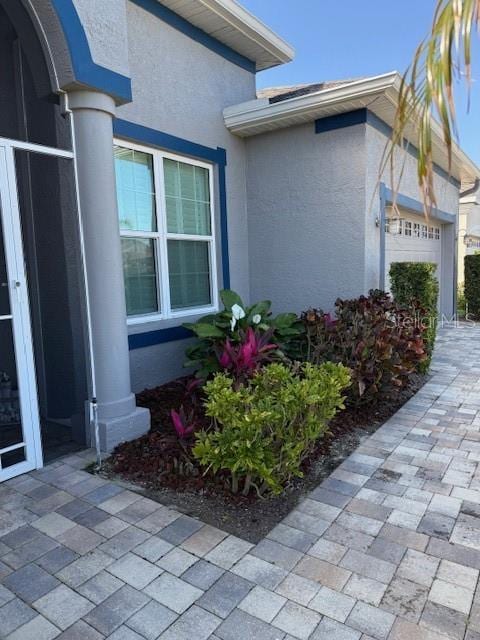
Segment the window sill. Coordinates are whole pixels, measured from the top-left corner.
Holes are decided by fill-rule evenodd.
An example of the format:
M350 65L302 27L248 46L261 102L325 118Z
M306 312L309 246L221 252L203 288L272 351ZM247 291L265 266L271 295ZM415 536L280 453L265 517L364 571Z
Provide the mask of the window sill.
M207 306L209 307L196 308L178 312L174 312L167 316L160 314L156 314L141 316L136 316L127 318L127 327L150 327L154 325L159 327L170 326L174 326L178 322L182 323L187 322L194 322L201 316L218 313L219 309L218 306Z

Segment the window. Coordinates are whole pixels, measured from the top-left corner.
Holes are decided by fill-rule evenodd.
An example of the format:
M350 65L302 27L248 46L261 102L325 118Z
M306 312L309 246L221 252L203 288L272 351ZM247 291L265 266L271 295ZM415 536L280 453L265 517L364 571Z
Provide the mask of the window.
M412 236L412 222L408 220L407 219L404 223L404 232L405 236Z
M420 224L418 223L414 223L413 226L413 233L414 237L419 238L420 236Z
M430 239L434 239L434 229L433 227L429 227L428 232L428 238Z
M127 309L127 314L131 321L150 320L154 317L166 318L213 310L217 307L217 292L215 258L215 239L211 196L212 190L212 171L209 165L166 153L118 143L114 150L119 218Z
M435 227L434 232L435 240L440 240L440 229L439 227Z
M428 237L428 229L427 225L423 225L422 223L421 231L422 229L421 236L423 239L427 239Z

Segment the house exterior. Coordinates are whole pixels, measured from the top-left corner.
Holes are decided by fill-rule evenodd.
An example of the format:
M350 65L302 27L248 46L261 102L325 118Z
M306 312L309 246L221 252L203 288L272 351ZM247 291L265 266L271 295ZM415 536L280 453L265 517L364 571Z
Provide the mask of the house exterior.
M135 392L181 375L183 353L190 336L182 325L218 308L218 290L232 287L246 300L270 297L276 309L300 310L310 305L331 307L337 296L356 296L372 287L387 286L388 262L401 253L438 260L444 311L452 310L459 180L475 179L478 169L456 148L451 173L439 148L436 153L438 200L424 247L399 247L384 232L392 202L395 185L376 173L391 122L397 79L395 74L270 98L256 98L255 73L293 59L292 47L232 0L0 0L0 44L7 71L0 78L0 204L2 225L0 255L0 481L42 465L45 452L68 429L79 443L92 443L91 418L97 408L101 448L108 451L120 441L144 434L151 424L148 410L136 406ZM405 231L422 220L413 155L406 153L404 175L396 202Z
M455 147L451 169L441 145L440 131L436 130L434 161L436 206L425 216L423 200L418 186L416 152L413 142L413 128L406 133L411 137L395 155L393 175L387 157L401 76L393 72L381 76L329 83L271 89L261 92L257 100L225 109L225 120L229 129L245 138L247 146L247 192L251 270L257 275L251 280L251 297L256 298L270 297L280 309L303 309L312 304L329 311L337 297L352 297L373 288L389 289L389 266L394 261L422 261L436 263L440 290L440 311L450 318L455 310L456 243L460 182L463 175L475 176L479 171L460 149Z
M478 180L472 183L462 183L459 208L458 239L458 267L457 271L458 281L458 285L462 290L464 283L464 260L465 256L480 251L480 204L478 192L479 186Z

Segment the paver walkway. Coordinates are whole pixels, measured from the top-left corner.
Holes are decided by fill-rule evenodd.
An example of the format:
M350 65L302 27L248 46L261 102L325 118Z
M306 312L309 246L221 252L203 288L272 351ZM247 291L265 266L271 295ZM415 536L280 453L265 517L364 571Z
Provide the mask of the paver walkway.
M480 592L477 588L480 562L480 328L443 329L437 344L431 381L375 434L366 440L338 469L261 542L255 546L81 470L91 453L70 456L41 470L0 484L0 637L10 640L48 640L52 638L91 640L204 640L217 638L223 640L443 640L480 640Z

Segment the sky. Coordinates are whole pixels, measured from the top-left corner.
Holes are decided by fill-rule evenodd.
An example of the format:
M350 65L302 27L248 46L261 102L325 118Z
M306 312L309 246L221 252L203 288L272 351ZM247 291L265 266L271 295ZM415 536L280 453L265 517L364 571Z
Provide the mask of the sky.
M416 47L428 32L431 25L436 0L239 0L243 5L295 48L296 54L293 62L257 74L257 86L261 88L274 86L376 75L395 70L403 73L412 59ZM466 89L463 83L457 83L457 110L459 143L476 164L480 166L480 83L475 82L475 76L480 77L480 64L474 66L469 109ZM474 58L480 63L480 35L474 50Z

